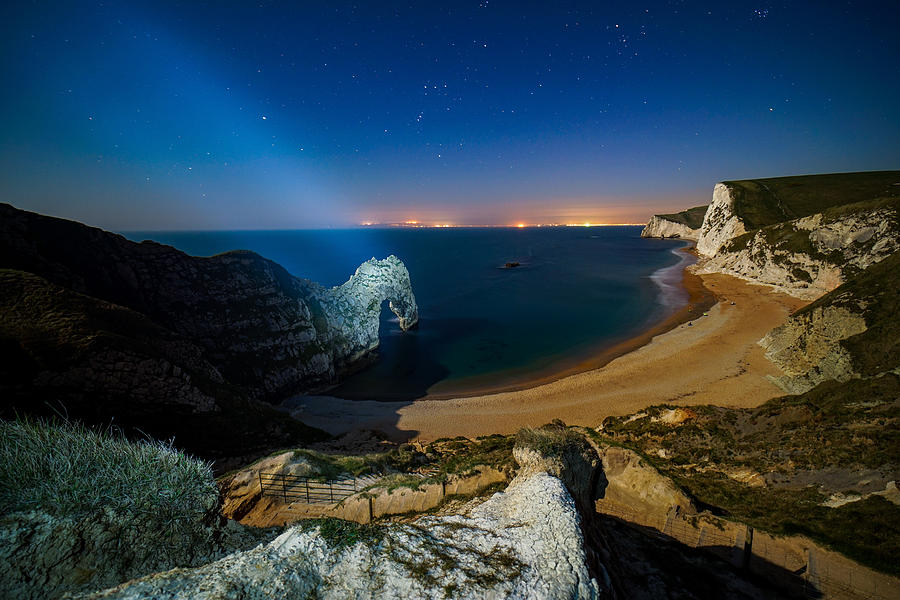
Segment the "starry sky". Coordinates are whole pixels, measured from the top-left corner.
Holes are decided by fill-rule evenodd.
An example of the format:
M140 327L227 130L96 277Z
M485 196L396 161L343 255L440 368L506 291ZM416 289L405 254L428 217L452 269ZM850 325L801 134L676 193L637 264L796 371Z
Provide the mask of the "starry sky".
M717 180L900 167L900 4L896 2L504 2L489 0L406 2L167 2L19 1L0 7L0 199L19 207L117 230L314 228L412 220L460 225L570 222L643 223L650 215L706 203Z

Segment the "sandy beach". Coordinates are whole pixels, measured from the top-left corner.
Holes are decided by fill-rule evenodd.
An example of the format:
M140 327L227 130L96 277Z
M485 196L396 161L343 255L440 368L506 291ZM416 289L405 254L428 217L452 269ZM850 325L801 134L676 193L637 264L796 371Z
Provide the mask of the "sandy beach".
M708 311L708 316L701 316L702 307L688 314L683 312L592 362L606 362L603 366L561 377L555 380L524 389L459 398L402 402L351 401L324 396L295 397L285 403L302 422L336 434L355 429L379 429L395 438L417 438L424 440L458 436L472 437L494 433L511 433L523 426L537 426L558 418L572 425L597 426L606 416L628 414L653 404L666 403L685 405L708 404L738 407L755 406L784 393L765 378L780 373L766 358L757 341L807 302L725 275L686 275L685 282L693 302L704 297L702 287L712 293L717 301Z

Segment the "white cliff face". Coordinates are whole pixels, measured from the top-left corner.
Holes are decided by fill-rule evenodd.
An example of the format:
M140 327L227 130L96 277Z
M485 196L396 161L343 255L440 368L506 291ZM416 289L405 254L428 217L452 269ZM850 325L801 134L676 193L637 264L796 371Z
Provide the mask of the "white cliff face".
M842 306L826 306L792 317L783 325L772 330L758 343L766 349L766 357L784 372L783 376L769 378L788 393L796 394L804 393L824 381L833 380L844 382L856 376L850 354L840 345L840 341L866 331L867 327L863 316Z
M179 569L148 576L84 598L144 599L154 597L205 599L306 598L486 598L559 599L598 598L601 589L587 571L579 514L562 481L546 473L533 473L515 480L504 492L498 493L465 516L422 517L410 523L385 526L380 538L347 546L331 544L316 528L294 526L271 542L195 569Z
M845 281L848 273L863 269L884 259L900 248L900 232L896 229L897 212L890 207L831 218L819 214L768 227L756 232L744 248L736 251L721 251L697 266L697 273L723 273L768 286L799 298L813 300L834 289Z
M658 215L654 215L649 221L640 234L642 238L677 238L697 241L699 236L699 230L692 229L686 225L665 219Z
M746 232L745 224L734 210L734 200L729 187L722 183L717 183L714 188L712 200L708 208L701 226L697 246L697 250L701 256L714 256L728 241Z

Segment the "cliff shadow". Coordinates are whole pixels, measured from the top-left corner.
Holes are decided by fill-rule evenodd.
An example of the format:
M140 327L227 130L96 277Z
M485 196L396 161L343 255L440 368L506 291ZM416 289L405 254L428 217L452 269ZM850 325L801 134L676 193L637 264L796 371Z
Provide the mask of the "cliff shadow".
M779 600L824 598L825 594L812 583L804 578L805 568L795 572L756 556L750 557L741 568L722 557L733 556L735 548L731 546L705 546L701 549L686 544L653 528L632 523L610 515L598 514L594 522L602 546L600 553L610 573L611 578L621 597L637 600L668 598L709 600Z
M379 346L372 361L324 394L347 400L410 401L424 397L432 386L448 377L450 372L437 358L431 349L452 341L452 337L478 328L478 320L443 320L420 317L419 325L406 331L400 329L397 317L389 310L387 300L382 305L379 328Z

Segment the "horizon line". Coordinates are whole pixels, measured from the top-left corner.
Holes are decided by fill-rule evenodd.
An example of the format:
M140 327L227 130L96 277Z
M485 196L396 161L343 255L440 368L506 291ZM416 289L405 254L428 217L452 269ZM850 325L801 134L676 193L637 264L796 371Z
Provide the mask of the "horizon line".
M421 224L412 225L388 223L307 227L249 228L197 228L175 229L108 229L120 233L187 233L220 232L224 231L235 232L239 231L250 232L303 231L355 230L378 229L386 230L411 229L515 229L577 227L617 227L646 226L648 223L611 223L578 222L572 223L509 224L500 225L474 224L457 225L451 224L435 224L431 225Z

